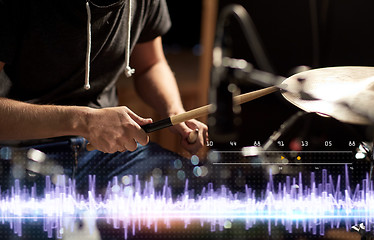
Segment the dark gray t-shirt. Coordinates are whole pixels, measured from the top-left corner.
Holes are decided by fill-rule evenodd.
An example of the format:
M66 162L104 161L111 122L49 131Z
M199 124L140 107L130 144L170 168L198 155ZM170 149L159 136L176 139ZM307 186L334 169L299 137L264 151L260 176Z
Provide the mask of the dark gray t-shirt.
M126 10L129 0L90 0L92 19L92 42L90 80L91 89L87 91L83 88L85 73L85 62L87 38L87 14L84 0L67 1L59 0L0 0L0 60L6 63L4 71L10 80L12 86L2 96L10 98L40 104L85 105L96 107L102 107L117 106L115 83L119 75L124 71L125 45L127 34L127 19ZM167 32L171 24L165 0L133 0L132 5L132 15L130 49L132 50L136 43L149 41ZM0 88L6 85L4 78L0 78Z

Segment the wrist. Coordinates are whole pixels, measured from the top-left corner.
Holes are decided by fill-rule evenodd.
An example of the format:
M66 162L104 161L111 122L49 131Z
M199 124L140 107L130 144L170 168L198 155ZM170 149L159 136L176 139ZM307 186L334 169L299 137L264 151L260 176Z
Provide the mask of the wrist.
M67 126L68 130L67 131L71 133L68 135L75 135L79 136L86 137L89 135L89 130L88 126L89 120L89 116L94 109L87 107L79 107L75 106L73 107L69 107L67 113L66 117L67 119Z
M169 117L173 116L186 112L184 108L182 107L174 107L176 108L171 108L166 112L166 116Z

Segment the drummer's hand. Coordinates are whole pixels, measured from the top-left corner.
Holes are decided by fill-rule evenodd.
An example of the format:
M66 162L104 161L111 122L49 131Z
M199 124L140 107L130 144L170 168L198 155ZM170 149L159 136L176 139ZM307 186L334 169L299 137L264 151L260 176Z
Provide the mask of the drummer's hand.
M203 123L199 121L193 119L187 121L183 123L181 123L171 127L170 130L175 133L179 134L181 137L181 143L182 147L192 154L196 154L200 148L202 148L207 140L208 140L208 127ZM191 143L188 142L188 138L191 133L196 130L197 128L198 130L198 134L197 138L195 142Z
M123 152L127 150L132 151L136 150L138 141L141 145L146 145L149 141L149 137L140 126L147 124L152 123L152 119L145 119L137 115L128 108L123 106L124 107L116 107L100 109L91 109L87 115L86 124L86 134L81 136L86 138L94 148L103 152L112 153L119 151L119 152Z

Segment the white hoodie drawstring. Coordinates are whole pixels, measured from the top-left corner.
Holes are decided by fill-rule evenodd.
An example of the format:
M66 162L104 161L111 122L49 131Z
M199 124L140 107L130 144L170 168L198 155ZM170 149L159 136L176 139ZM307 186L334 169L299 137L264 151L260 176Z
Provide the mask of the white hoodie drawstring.
M132 0L129 0L129 5L127 8L127 18L128 16L127 23L127 34L126 45L125 60L125 64L126 68L125 69L125 73L127 77L131 77L135 72L135 69L133 69L129 66L130 60L130 40L131 26L131 22L132 4Z
M90 76L90 64L91 46L91 12L89 4L89 1L86 1L87 20L87 45L86 52L85 71L85 81L84 88L87 90L91 89L90 88L90 84L89 80Z
M86 50L85 71L85 80L84 89L89 90L90 88L90 67L91 45L92 32L91 27L91 11L89 3L89 1L86 1L87 23L87 46ZM135 73L135 69L134 69L129 66L130 60L130 42L131 24L132 2L132 0L129 0L129 5L127 8L127 36L125 44L125 76L130 77Z

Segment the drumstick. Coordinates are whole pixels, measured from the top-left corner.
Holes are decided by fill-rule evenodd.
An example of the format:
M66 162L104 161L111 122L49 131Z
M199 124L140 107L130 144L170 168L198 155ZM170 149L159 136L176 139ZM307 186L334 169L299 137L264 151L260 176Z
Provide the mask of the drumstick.
M149 133L158 130L178 124L188 120L193 119L204 116L210 113L210 108L212 107L212 103L180 114L152 123L141 126L145 132ZM274 86L247 93L236 96L233 99L233 105L239 105L261 97L277 91L279 87Z
M180 114L149 124L141 126L142 129L147 133L148 133L168 127L181 123L188 120L193 119L204 116L210 113L210 108L212 107L212 103ZM272 93L280 89L279 85L270 87L247 93L236 96L233 99L233 105L239 105L261 97ZM193 143L196 141L198 133L198 129L191 132L188 138L188 143ZM89 142L85 148L90 151L95 149Z

